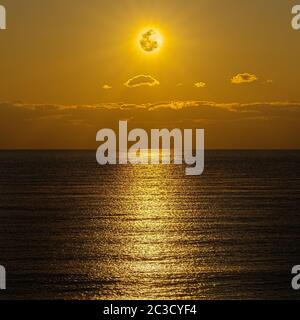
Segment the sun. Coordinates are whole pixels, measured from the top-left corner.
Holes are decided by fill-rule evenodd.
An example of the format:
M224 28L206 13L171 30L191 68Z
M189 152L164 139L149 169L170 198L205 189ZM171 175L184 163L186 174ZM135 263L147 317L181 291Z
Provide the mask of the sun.
M158 29L154 28L147 28L142 31L138 36L137 40L139 48L145 53L149 54L156 53L160 50L163 45L164 40L162 35L160 31Z

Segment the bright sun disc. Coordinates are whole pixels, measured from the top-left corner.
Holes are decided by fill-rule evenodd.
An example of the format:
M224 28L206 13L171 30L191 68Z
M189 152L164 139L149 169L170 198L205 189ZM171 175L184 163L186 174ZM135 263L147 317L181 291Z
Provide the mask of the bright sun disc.
M158 51L159 51L162 46L163 42L163 38L161 34L157 29L153 28L148 28L139 34L138 39L138 44L141 50L146 53L154 53Z

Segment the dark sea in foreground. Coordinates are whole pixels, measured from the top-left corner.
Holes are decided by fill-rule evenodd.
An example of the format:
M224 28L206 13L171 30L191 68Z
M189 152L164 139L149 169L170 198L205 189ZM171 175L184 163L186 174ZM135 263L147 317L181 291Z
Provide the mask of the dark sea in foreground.
M205 173L199 177L189 177L184 175L184 167L172 165L144 166L112 166L100 167L95 161L95 152L75 151L62 152L4 151L0 153L0 264L7 268L7 291L0 291L0 299L12 298L17 299L279 299L300 298L300 293L291 289L291 267L300 263L300 151L206 151Z

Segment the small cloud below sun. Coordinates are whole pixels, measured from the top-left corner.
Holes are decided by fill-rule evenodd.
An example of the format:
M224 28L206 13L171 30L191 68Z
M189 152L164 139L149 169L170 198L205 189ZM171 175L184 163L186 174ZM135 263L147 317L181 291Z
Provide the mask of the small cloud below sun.
M152 87L160 85L160 82L151 76L149 75L138 75L134 77L125 82L124 85L129 88L133 88L137 87L146 86Z
M194 83L194 86L197 88L205 88L206 87L206 83L204 82L198 82Z
M243 73L233 76L233 78L231 79L231 83L234 84L239 84L252 83L257 81L258 79L259 78L255 75L247 73Z
M113 87L107 84L104 84L102 87L103 90L111 90L112 88Z

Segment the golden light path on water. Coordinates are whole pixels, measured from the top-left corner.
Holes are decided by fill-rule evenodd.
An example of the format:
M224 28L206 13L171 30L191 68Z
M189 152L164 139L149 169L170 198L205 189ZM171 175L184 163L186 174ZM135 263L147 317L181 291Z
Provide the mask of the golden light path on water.
M169 173L169 167L155 165L142 167L138 166L133 166L129 172L127 178L130 183L124 188L123 201L122 205L133 210L134 213L124 221L120 221L120 228L128 230L128 232L125 240L122 235L120 241L123 245L119 248L126 259L119 261L118 269L124 270L121 283L129 283L125 290L123 284L121 284L120 292L121 296L117 295L117 298L122 298L131 299L135 298L146 299L156 298L159 296L163 297L166 289L165 297L170 296L169 287L171 285L176 293L176 273L182 273L186 267L184 261L174 260L174 253L179 248L176 248L176 243L183 236L178 229L178 224L172 222L176 213L175 201L169 197L173 191L168 179Z
M188 191L181 183L182 172L184 168L180 166L164 165L132 165L130 166L118 166L118 178L120 182L118 188L110 191L111 202L115 217L111 217L109 229L114 229L108 233L106 243L102 243L102 249L106 247L107 255L111 258L105 263L101 262L101 267L94 270L103 274L97 274L98 278L108 273L113 282L104 298L113 299L146 299L191 298L189 291L196 285L200 287L193 275L200 271L195 265L195 258L200 255L192 252L196 249L189 241L190 236L186 233L192 227L193 217L191 213L193 209L191 205L185 201L181 201L183 192L185 198ZM101 298L103 291L93 298ZM98 237L104 237L102 232ZM209 250L209 245L204 250Z

